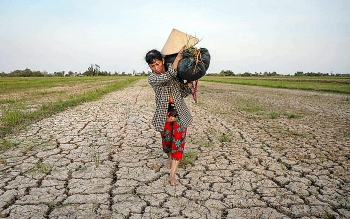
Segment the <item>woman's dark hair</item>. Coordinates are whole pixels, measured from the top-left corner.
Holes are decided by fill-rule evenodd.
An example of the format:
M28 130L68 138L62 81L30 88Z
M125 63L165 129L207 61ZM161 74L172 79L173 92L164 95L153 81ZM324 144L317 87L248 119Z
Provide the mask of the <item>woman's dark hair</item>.
M145 57L145 61L149 64L151 64L155 61L153 60L162 60L163 56L162 55L158 50L154 49L148 52L147 53Z

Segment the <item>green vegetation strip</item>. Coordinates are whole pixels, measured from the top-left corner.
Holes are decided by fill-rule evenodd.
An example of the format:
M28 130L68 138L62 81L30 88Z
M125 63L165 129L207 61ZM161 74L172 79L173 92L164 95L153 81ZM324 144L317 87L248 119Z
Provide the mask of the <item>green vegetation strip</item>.
M325 82L305 80L291 80L287 77L285 81L283 78L274 79L276 78L266 79L267 78L262 79L235 77L226 77L210 76L206 76L199 79L203 81L223 83L237 84L257 86L262 86L276 88L282 88L293 89L306 90L321 91L341 93L345 93L350 94L350 83L339 83L339 81L335 79L333 83L331 79L330 79Z
M119 77L114 77L16 77L0 78L0 94L11 93L17 91L25 91L31 89L37 89L57 87L70 87L81 84L86 84L97 83L101 81L105 81L109 80L112 81L119 80L127 77Z
M38 110L25 112L15 108L13 109L11 108L3 109L2 114L0 118L0 137L2 138L7 135L11 133L15 130L19 130L23 128L29 124L42 119L50 116L56 113L61 112L67 109L67 108L76 106L85 102L93 101L110 92L115 91L121 89L134 82L142 78L140 77L117 77L119 78L112 83L109 83L105 86L90 90L80 94L76 94L68 96L68 98L64 100L60 99L52 101L48 103L44 103ZM16 83L13 81L10 83L13 90L32 88L36 86L38 88L47 87L51 83L51 86L61 83L65 86L69 85L71 83L82 83L82 81L82 79L78 80L73 79L73 82L71 79L64 81L57 80L55 83L52 83L51 78L45 80L41 80L36 81L31 78L32 82L27 84L27 88L22 82L26 80L19 80L19 86L15 86ZM96 81L99 78L90 77L83 80L92 80ZM42 86L37 85L39 82ZM3 85L3 84L0 80L0 84Z

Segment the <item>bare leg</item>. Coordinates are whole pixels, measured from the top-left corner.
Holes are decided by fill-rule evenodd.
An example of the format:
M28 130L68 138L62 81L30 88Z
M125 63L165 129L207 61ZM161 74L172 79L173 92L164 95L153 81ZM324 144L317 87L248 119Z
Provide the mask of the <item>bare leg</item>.
M168 155L168 159L166 163L164 165L167 169L171 169L172 160L171 157L171 153L166 154Z
M171 168L170 172L169 181L172 186L178 186L179 184L179 182L177 181L175 173L176 173L178 167L179 161L175 160L172 160L171 164Z

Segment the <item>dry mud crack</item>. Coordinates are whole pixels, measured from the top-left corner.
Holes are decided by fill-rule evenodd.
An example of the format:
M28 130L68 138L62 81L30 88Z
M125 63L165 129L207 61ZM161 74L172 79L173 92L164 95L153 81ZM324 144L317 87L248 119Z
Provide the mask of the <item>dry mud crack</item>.
M334 94L199 82L199 103L195 105L190 97L186 99L195 121L189 128L184 165L177 172L182 186L172 187L167 183L168 171L163 167L166 157L161 150L160 135L152 129L150 122L154 109L154 93L145 79L135 85L107 95L98 101L87 103L38 122L15 136L8 136L5 140L19 145L0 153L0 216L4 218L197 218L350 218L350 109L349 96Z

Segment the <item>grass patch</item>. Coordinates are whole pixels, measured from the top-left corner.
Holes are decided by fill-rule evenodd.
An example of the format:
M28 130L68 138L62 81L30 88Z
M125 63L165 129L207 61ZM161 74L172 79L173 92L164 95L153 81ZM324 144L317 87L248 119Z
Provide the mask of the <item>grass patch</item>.
M91 85L96 86L97 83L105 82L108 81L112 83L117 79L122 78L130 78L125 76L121 77L116 76L114 77L7 77L1 78L0 85L1 83L0 89L0 93L4 93L8 94L14 92L27 92L34 89L36 93L41 93L45 95L51 92L57 92L55 91L39 91L39 89L60 88L72 87L83 84L89 86Z
M92 157L92 161L95 163L95 167L98 168L100 164L100 153L98 152L94 152L96 153L93 153Z
M202 101L198 101L197 104L199 106L204 106L206 104Z
M307 137L311 134L309 133L303 132L299 133L295 131L291 130L285 130L287 131L283 131L280 133L285 135L292 136L296 136L303 137Z
M13 104L17 102L19 100L13 99L3 99L5 100L0 100L0 102L1 106L3 104Z
M35 165L35 166L31 168L24 172L37 172L47 174L51 172L52 168L52 166L48 164L44 164L40 161L38 161Z
M222 135L218 137L218 140L221 142L230 142L230 139L228 135L224 134L222 134Z
M203 81L224 83L237 84L257 86L261 86L277 88L296 89L303 90L324 91L328 92L345 93L350 93L350 87L348 82L350 78L346 78L341 80L338 78L327 77L327 79L314 77L315 78L295 77L277 77L279 78L271 77L236 77L229 77L209 76L205 76L200 79Z
M19 145L19 143L6 140L4 140L0 142L0 151L3 151L13 147L15 147Z
M296 114L284 114L286 115L288 119L300 118L300 116Z
M257 117L252 115L249 115L245 117L248 119L255 120L259 119Z
M276 119L280 117L280 116L277 112L273 111L269 113L269 118L274 119Z
M248 106L246 107L241 107L241 110L248 112L258 112L265 111L265 109L263 107L259 106Z
M23 122L25 115L25 114L18 109L14 109L10 110L11 109L7 109L2 112L2 116L0 119L0 120L4 126L14 127L15 126Z
M72 78L38 78L37 81L33 78L27 79L19 78L17 82L13 77L0 82L1 87L0 94L7 86L6 94L11 91L24 93L28 88L40 88L60 86L61 87L71 87L78 84L81 88L83 92L72 94L70 92L57 96L50 96L50 102L44 102L33 111L27 110L28 111L22 110L27 108L24 104L31 105L30 100L40 100L42 96L58 92L33 92L26 98L21 99L22 103L18 103L18 101L13 101L17 106L16 108L12 105L2 106L2 114L0 118L0 137L3 137L32 123L35 122L59 112L63 111L70 107L74 107L83 103L96 100L106 94L113 91L121 89L134 82L142 78L143 77L94 77ZM87 87L94 87L92 89L83 90ZM6 100L7 105L11 100ZM19 109L18 105L20 105L21 110ZM26 86L24 85L28 82Z
M188 151L188 152L183 154L183 157L179 164L180 165L178 166L183 168L187 166L188 165L194 165L194 161L195 161L197 157L197 153L192 151Z
M310 134L311 133L303 132L301 133L295 133L296 136L304 137L304 138L309 136Z
M343 131L345 132L343 132L344 136L345 137L350 137L350 132Z
M200 147L210 147L214 146L214 142L212 141L207 141L202 143L201 142Z
M43 163L39 161L39 162L36 163L36 167L38 171L43 173L48 174L52 169L52 167L51 166L47 164L43 164Z

